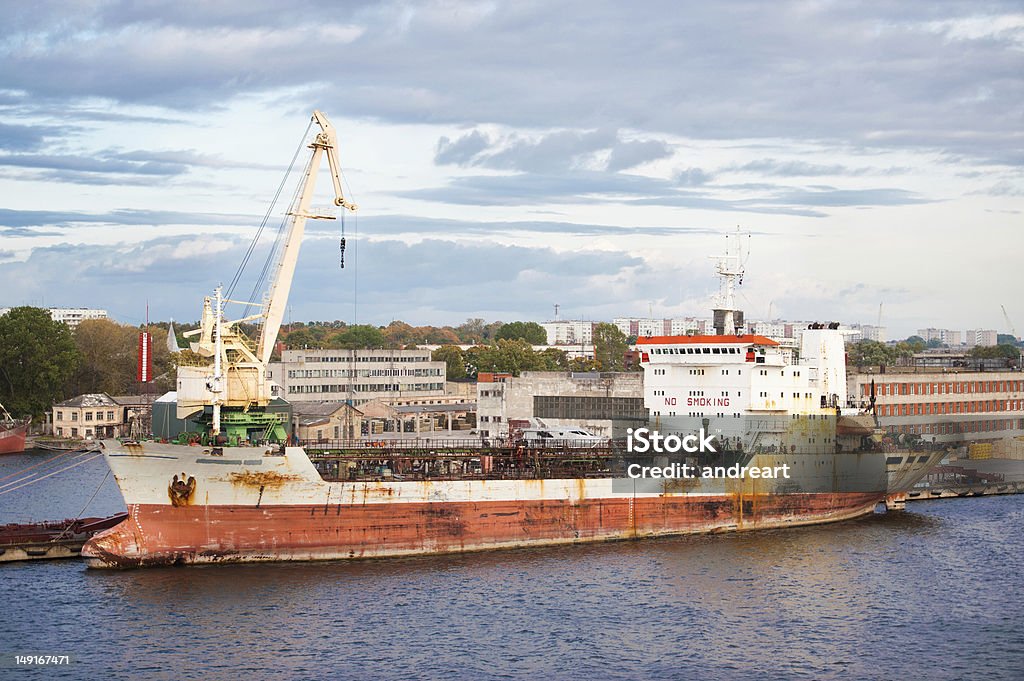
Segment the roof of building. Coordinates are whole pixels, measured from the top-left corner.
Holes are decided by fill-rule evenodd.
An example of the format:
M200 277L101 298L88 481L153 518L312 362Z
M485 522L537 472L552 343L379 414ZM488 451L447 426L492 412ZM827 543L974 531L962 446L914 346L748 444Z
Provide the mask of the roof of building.
M148 395L139 395L113 396L111 399L120 406L141 406L150 405L156 400L158 396L153 394Z
M404 414L423 413L452 412L475 412L477 408L476 402L466 402L466 403L423 405L407 405L395 406L394 410L398 413Z
M744 335L693 335L640 337L636 340L637 345L699 344L733 344L778 346L779 343L764 336L751 334Z
M362 414L360 410L344 402L338 401L333 401L329 402L299 402L293 403L293 412L297 415L303 417L328 417L333 415L347 406L357 413Z
M107 393L92 393L90 394L82 394L54 405L58 407L114 407L119 405Z
M305 417L299 418L298 422L300 426L305 427L327 424L330 424L330 418L323 416L313 416L309 417Z

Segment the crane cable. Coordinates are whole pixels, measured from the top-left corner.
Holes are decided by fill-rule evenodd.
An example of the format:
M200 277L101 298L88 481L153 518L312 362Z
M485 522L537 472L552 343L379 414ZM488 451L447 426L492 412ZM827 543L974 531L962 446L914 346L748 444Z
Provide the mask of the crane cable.
M353 319L352 324L356 326L358 319L358 261L357 257L358 239L358 212L354 212L352 216L353 226L353 237L354 241L352 257L353 263ZM342 230L340 246L341 250L341 268L344 269L344 255L346 246L345 223L345 213L347 209L342 208ZM346 177L343 168L339 162L339 169L340 176L350 202L355 204L356 200L351 190L351 186Z
M228 287L226 298L231 297L258 243L291 173L295 163L305 143L313 123L311 119L294 153L290 163L261 222L256 234L250 244L245 255Z
M283 247L283 242L282 238L286 232L286 227L290 221L294 220L303 183L300 182L293 194L288 213L284 216L279 224L272 247L268 253L259 276L255 282L249 298L251 302L247 304L242 316L248 316L251 308L255 303L256 297L263 288L273 265L278 262L280 252ZM315 171L312 166L312 155L307 162L304 175Z

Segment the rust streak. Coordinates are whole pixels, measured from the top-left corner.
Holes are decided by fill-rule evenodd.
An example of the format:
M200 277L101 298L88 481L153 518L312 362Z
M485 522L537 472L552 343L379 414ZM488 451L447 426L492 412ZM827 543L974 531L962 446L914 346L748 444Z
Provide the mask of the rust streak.
M272 471L257 472L230 473L230 481L232 484L255 487L264 489L281 487L290 482L300 481L301 477L293 474L283 474Z

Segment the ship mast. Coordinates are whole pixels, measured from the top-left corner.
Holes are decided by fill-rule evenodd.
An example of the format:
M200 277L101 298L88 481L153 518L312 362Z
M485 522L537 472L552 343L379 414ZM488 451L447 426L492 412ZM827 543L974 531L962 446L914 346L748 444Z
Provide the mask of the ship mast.
M720 290L714 301L714 326L718 335L739 333L743 325L743 313L737 309L735 299L735 290L737 285L741 284L745 271L745 263L742 257L742 248L739 227L737 227L734 247L729 241L729 235L726 235L727 242L725 255L709 256L716 261L716 273L720 279Z
M353 211L357 211L357 206L346 199L343 195L335 129L326 116L320 110L315 110L312 117L321 129L309 147L313 151L305 172L302 190L290 212L291 222L280 257L274 268L274 273L261 317L263 322L256 355L265 366L270 360L285 311L307 219L334 219L332 215L312 212L310 208L322 156L326 154L330 169L335 196L334 205Z

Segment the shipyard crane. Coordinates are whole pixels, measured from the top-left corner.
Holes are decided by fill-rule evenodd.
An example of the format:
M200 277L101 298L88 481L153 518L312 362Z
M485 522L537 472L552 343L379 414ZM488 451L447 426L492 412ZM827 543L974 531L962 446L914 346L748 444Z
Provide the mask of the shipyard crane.
M343 194L337 150L337 142L335 129L326 116L320 110L314 110L313 119L321 129L311 144L312 154L306 169L301 193L289 214L292 218L281 255L274 269L274 274L262 315L263 323L257 351L260 361L265 364L270 360L283 317L294 274L300 246L307 219L333 219L332 215L311 212L310 208L322 155L326 154L330 170L335 195L334 205L354 212L358 207L346 199Z
M228 428L240 437L252 434L253 430L277 428L278 420L272 415L261 413L273 397L273 385L267 378L267 365L272 355L286 307L306 222L310 219L335 219L332 214L312 210L311 204L323 155L327 156L334 192L333 205L352 211L358 207L343 195L336 131L325 114L316 109L311 119L320 129L307 147L312 150L294 201L287 213L289 220L279 254L271 269L272 275L267 293L257 314L230 321L224 320L224 304L231 302L250 305L250 301L234 301L225 299L219 286L214 296L205 298L200 328L184 335L199 337L192 345L192 350L213 363L199 366L178 366L178 417L183 418L202 409L211 416L210 434L216 436L221 433L223 408L229 409ZM237 325L247 321L260 321L260 335L255 345L238 330Z
M1013 322L1011 320L1004 305L1000 305L1005 320L1009 328L1011 334L1016 341L1018 339Z

